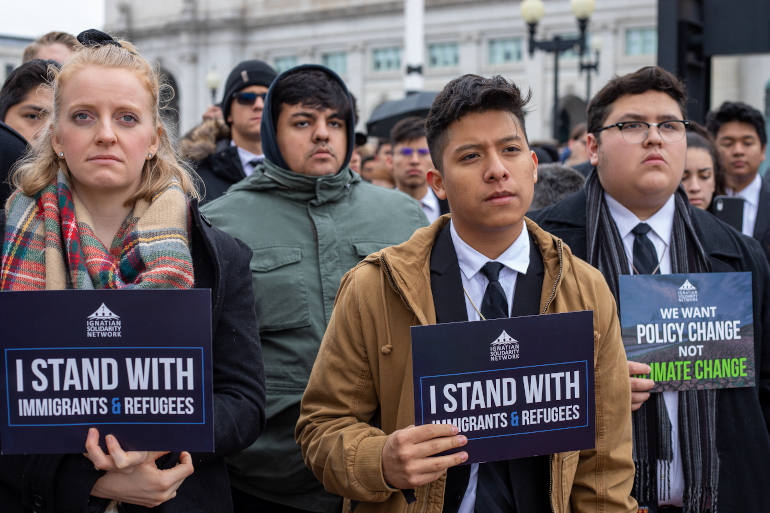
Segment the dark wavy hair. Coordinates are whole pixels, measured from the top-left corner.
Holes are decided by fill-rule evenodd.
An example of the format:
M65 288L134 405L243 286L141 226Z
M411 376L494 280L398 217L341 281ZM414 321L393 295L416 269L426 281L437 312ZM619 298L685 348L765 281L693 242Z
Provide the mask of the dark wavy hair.
M354 113L351 99L340 84L328 74L320 70L314 69L300 69L283 76L280 80L272 89L272 114L274 126L276 125L283 105L302 105L309 108L330 109L337 112L341 118L346 120Z
M0 90L0 120L4 120L8 110L13 106L22 102L27 94L32 90L42 85L47 85L49 82L49 66L59 69L60 65L56 61L50 60L32 59L14 69L8 76Z
M425 119L415 116L411 116L402 119L396 123L390 132L390 140L394 146L398 144L419 139L426 136Z
M764 118L760 111L753 107L743 102L723 102L717 111L709 112L706 122L708 130L714 137L716 137L722 125L729 122L735 121L749 124L754 127L762 146L765 146L767 142L767 137Z
M648 91L657 91L665 93L677 102L683 116L686 116L686 91L682 82L673 74L658 66L647 66L629 74L613 77L591 100L587 108L587 131L599 136L598 130L604 125L614 102L623 96L643 94Z
M447 142L447 132L450 125L468 114L496 110L512 113L519 122L526 141L525 116L525 107L531 96L531 92L524 96L516 85L499 75L489 78L471 74L466 74L449 82L434 100L426 120L426 136L434 167L441 172L443 171L443 155Z

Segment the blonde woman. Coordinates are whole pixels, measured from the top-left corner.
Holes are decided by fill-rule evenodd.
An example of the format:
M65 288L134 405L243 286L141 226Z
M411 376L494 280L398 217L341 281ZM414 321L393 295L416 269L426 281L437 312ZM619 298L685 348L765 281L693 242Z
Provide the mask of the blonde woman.
M91 30L78 35L81 46L53 78L54 106L50 126L12 178L17 189L8 200L2 226L5 233L0 271L0 290L128 288L211 288L212 300L215 454L124 452L115 436L106 435L107 454L97 445L101 434L93 428L84 433L85 454L8 456L0 458L0 503L4 512L90 512L95 511L232 512L224 456L238 451L256 440L264 424L264 382L249 267L251 251L240 242L209 226L197 211L197 192L186 168L179 164L159 115L159 85L157 73L129 42L114 40L102 32Z

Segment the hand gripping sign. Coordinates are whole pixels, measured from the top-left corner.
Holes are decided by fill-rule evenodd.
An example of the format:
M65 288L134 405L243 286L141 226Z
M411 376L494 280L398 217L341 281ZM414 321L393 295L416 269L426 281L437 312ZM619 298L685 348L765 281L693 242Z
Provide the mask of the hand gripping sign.
M2 326L2 396L1 446L3 454L26 453L63 453L82 452L88 428L94 425L103 433L113 433L125 450L164 450L213 451L210 290L129 290L0 292L0 322ZM45 322L40 322L40 312L45 312Z
M592 311L577 312L412 327L415 424L448 423L456 425L467 438L468 463L503 460L593 447L595 423L593 356L594 347Z

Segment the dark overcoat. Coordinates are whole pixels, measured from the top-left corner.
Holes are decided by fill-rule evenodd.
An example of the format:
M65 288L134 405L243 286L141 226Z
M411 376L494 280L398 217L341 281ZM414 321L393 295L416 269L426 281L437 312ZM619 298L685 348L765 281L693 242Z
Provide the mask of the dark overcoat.
M225 193L230 186L246 177L236 146L231 145L229 139L219 139L214 152L201 160L196 165L196 171L205 189L205 196L202 203L212 201Z
M754 321L754 344L757 386L752 388L732 388L717 391L717 405L716 436L720 467L718 497L718 510L727 512L760 513L767 512L770 501L770 428L770 270L763 251L755 240L741 234L706 211L688 206L689 211L697 236L705 251L713 272L751 272ZM577 256L587 259L586 222L586 189L581 189L561 202L534 213L529 216L548 232L563 239ZM655 513L655 506L651 504L650 513Z

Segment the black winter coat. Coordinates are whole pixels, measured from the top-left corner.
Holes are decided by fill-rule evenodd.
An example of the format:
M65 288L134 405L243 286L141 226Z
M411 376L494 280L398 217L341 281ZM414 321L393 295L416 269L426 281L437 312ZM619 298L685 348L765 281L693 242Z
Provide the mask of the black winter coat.
M224 457L236 453L251 444L262 432L265 422L265 395L263 363L255 312L254 296L249 265L252 252L240 241L213 227L198 211L197 202L191 206L192 223L191 244L196 288L208 288L212 290L213 372L214 394L213 408L215 453L192 453L194 473L187 478L177 491L177 497L153 509L125 504L120 507L123 512L192 513L232 513L230 487ZM44 455L0 456L0 510L4 513L83 513L103 510L109 501L104 501L100 509L89 504L89 494L96 480L102 475L84 455ZM172 453L158 460L158 467L170 468L178 461L179 453ZM5 232L5 213L0 209L0 234Z
M221 139L217 142L215 151L197 163L196 171L205 187L205 196L202 204L217 198L225 193L230 186L243 179L245 175L236 146L231 145L229 139Z
M756 388L739 388L717 390L717 407L716 434L720 468L718 496L718 509L725 512L766 513L770 505L770 380L770 271L764 253L756 241L739 233L707 212L693 207L688 207L697 236L704 248L713 272L751 272L754 319L754 344L757 384ZM576 256L587 259L586 222L586 194L583 188L561 202L531 214L531 218L547 231L564 240ZM650 504L650 513L655 513L656 507Z
M770 260L770 184L766 179L762 179L754 231L753 237L759 241L769 262Z
M9 181L10 172L13 166L24 154L27 148L27 142L19 133L5 123L0 122L0 209L4 209L6 201L12 191Z

